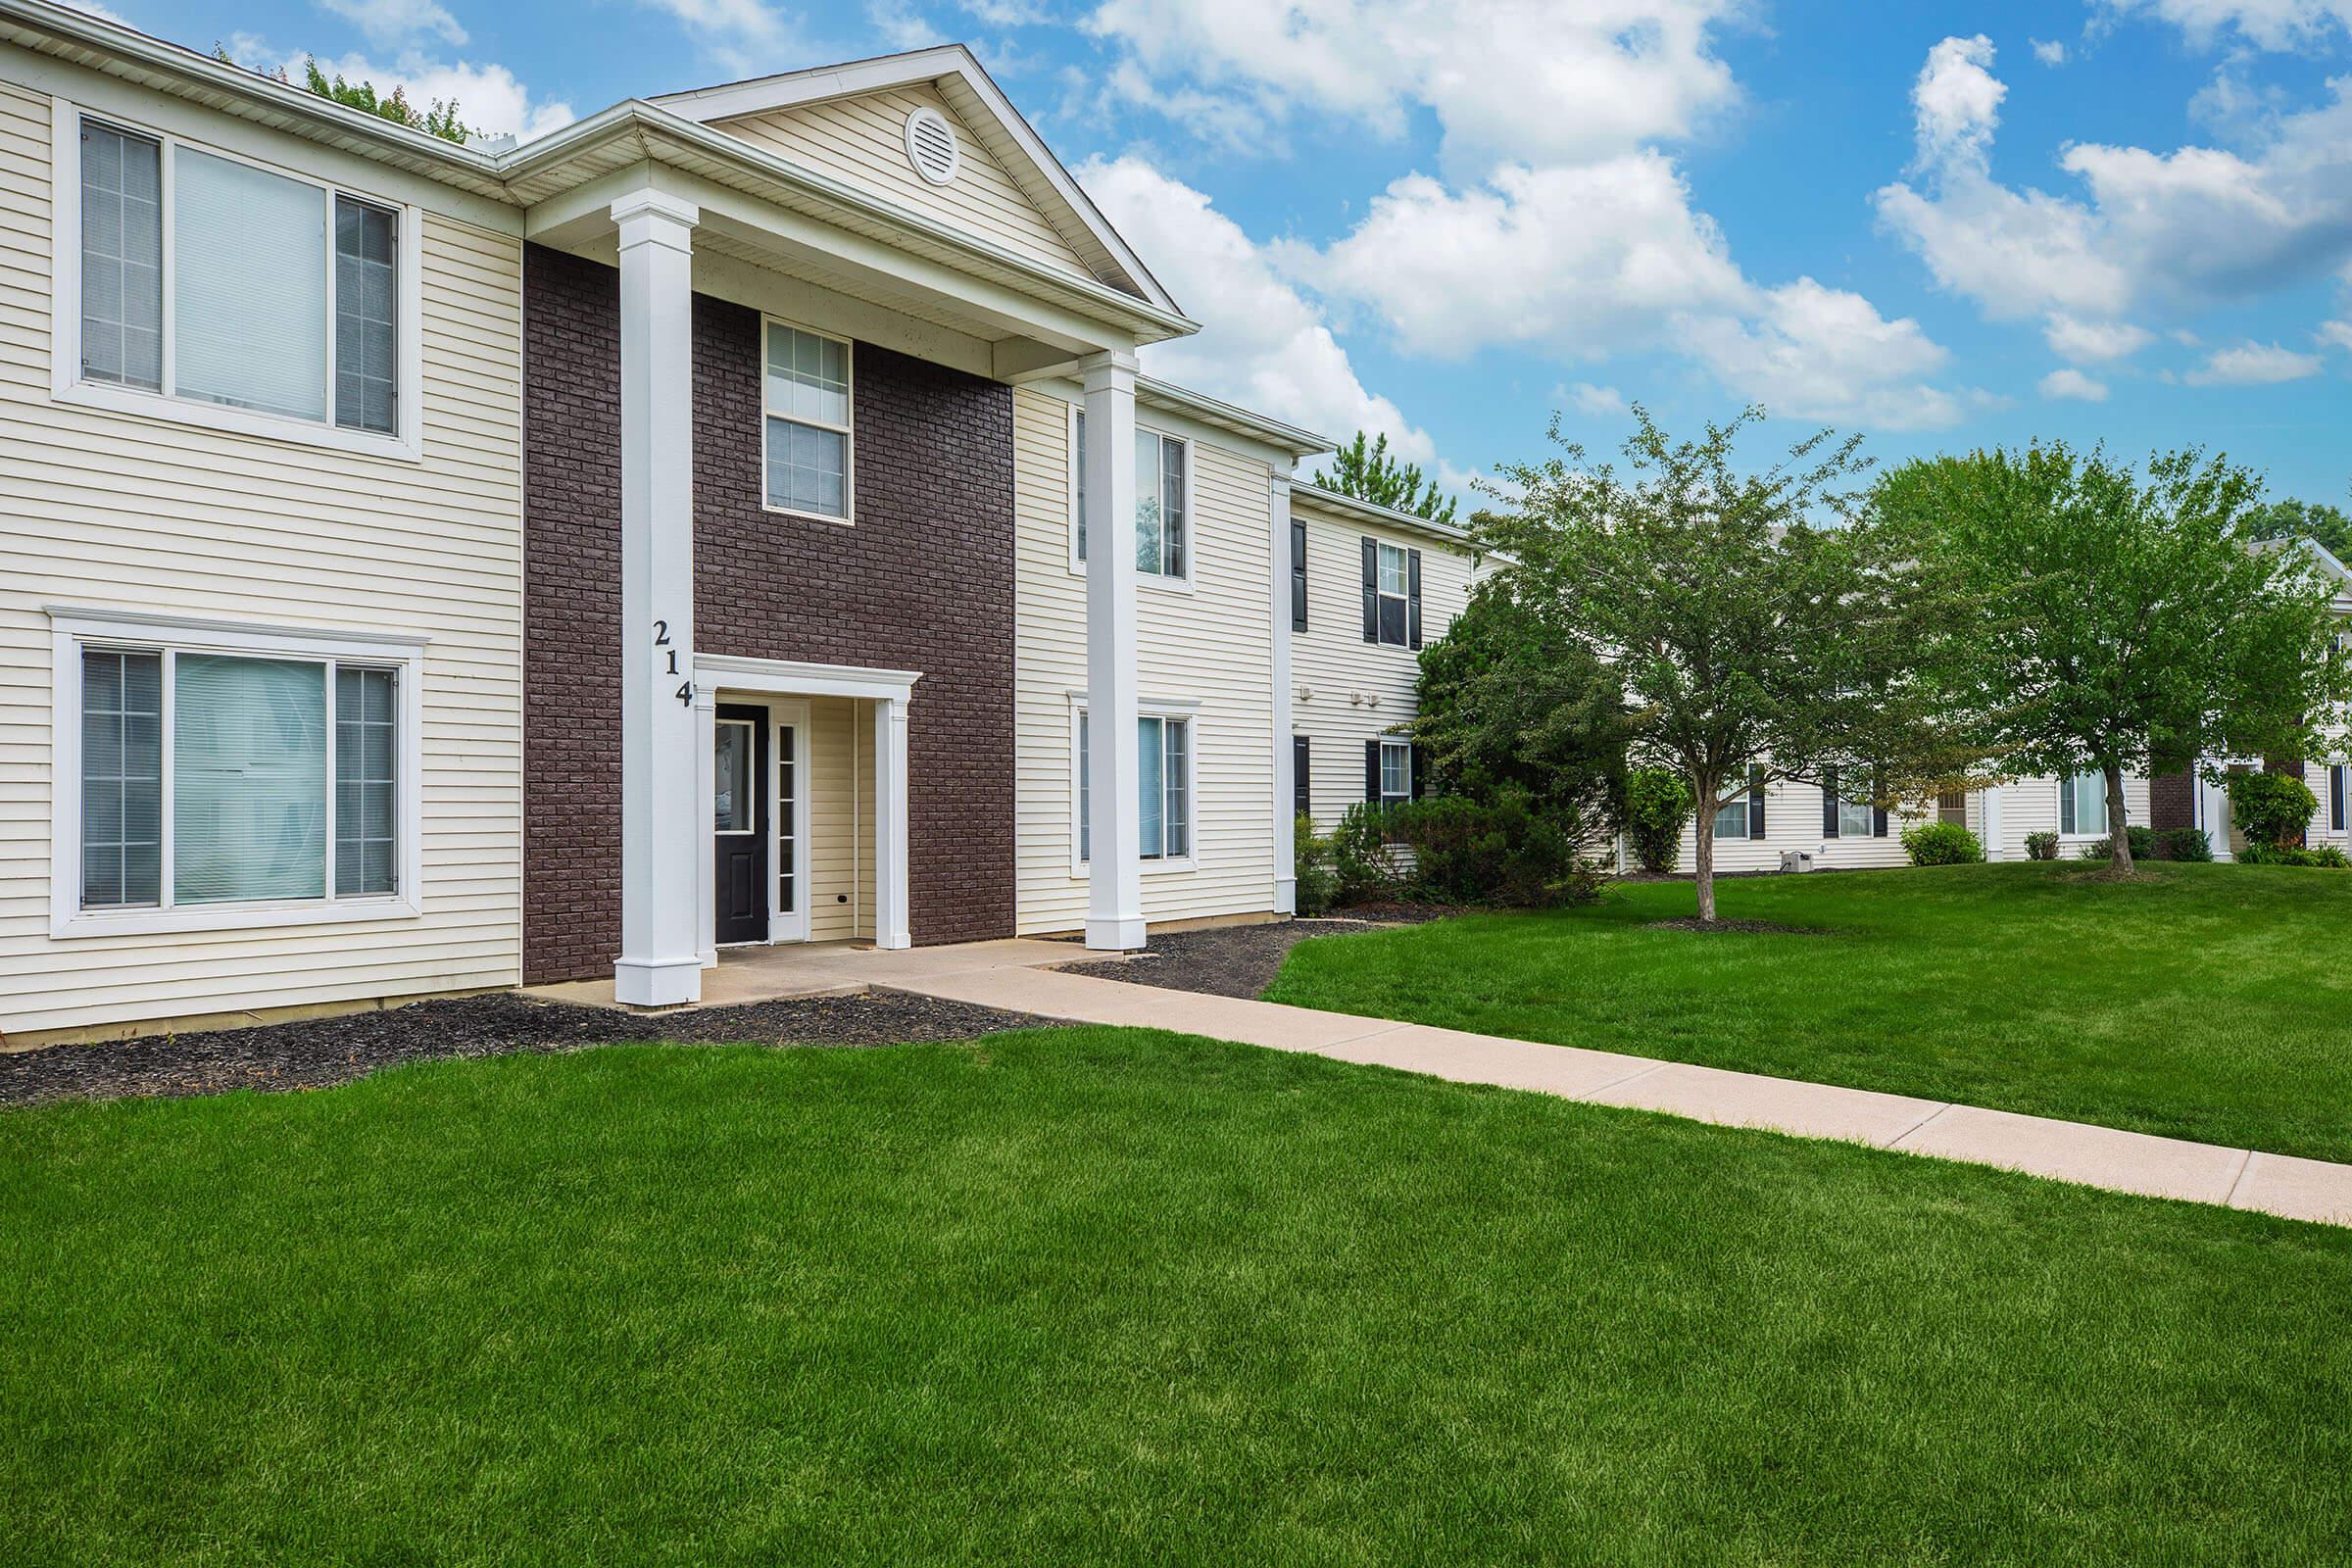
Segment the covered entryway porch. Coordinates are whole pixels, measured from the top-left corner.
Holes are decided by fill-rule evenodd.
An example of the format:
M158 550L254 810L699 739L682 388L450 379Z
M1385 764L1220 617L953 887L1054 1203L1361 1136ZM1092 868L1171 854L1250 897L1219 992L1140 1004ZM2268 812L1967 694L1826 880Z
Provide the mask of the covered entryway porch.
M920 673L702 654L696 658L697 757L703 768L699 908L703 969L715 968L724 954L794 944L860 942L885 951L908 948L907 711Z
M688 1006L735 1005L814 996L851 994L876 987L917 989L945 978L1001 969L1042 969L1105 957L1073 942L1016 938L891 951L860 941L814 942L722 950L714 966L704 972L701 997ZM527 987L523 994L540 1000L584 1005L618 1006L612 978L601 978Z

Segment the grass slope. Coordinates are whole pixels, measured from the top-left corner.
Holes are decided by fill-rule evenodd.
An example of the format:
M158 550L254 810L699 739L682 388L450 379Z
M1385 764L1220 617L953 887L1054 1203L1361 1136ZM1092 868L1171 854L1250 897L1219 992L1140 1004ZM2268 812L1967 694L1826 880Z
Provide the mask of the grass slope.
M1486 915L1396 932L1316 940L1294 951L1268 1000L1977 1104L2332 1160L2352 1160L2352 878L2301 868L2157 864L2124 885L2060 862L1739 879L1718 884L1721 915L1821 929L1826 935L1704 933L1644 927L1691 911L1689 884L1627 884L1596 907L1545 913Z
M0 1530L11 1561L827 1562L2322 1561L2352 1535L2352 1237L2349 1233L1146 1032L1072 1029L865 1053L637 1047L407 1067L332 1091L0 1112Z

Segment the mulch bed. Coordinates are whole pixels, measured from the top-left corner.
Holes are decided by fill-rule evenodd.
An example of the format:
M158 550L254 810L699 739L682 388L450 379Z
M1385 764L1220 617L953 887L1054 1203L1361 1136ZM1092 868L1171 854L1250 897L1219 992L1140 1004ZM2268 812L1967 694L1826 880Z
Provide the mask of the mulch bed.
M1130 958L1060 966L1060 972L1094 976L1149 986L1254 1000L1271 984L1293 946L1314 937L1376 930L1385 925L1416 923L1468 912L1457 908L1434 906L1387 905L1350 907L1345 916L1311 918L1152 935L1146 953Z
M875 991L856 995L807 998L651 1015L531 1000L510 992L445 999L315 1020L76 1046L56 1046L0 1055L0 1104L24 1104L64 1099L208 1095L242 1089L280 1091L329 1087L406 1061L569 1050L604 1044L641 1042L794 1044L859 1047L965 1039L999 1030L1051 1025L1050 1019L902 993Z
M1815 936L1832 934L1816 928L1793 926L1772 921L1748 919L1719 919L1708 921L1690 916L1644 923L1644 929L1686 931L1703 933L1782 934Z

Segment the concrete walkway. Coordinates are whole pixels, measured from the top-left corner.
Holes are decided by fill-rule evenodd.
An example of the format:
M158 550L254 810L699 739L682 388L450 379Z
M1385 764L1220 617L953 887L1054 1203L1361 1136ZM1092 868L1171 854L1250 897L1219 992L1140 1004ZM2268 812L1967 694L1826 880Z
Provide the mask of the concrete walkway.
M2116 1191L2252 1209L2314 1222L2352 1226L2352 1166L1899 1096L1061 973L1036 967L1025 952L1015 962L980 962L886 979L868 970L861 979L921 994L1086 1023L1160 1028L1469 1082L1543 1092L1595 1103L1643 1108L1725 1125L1757 1127L2000 1167Z

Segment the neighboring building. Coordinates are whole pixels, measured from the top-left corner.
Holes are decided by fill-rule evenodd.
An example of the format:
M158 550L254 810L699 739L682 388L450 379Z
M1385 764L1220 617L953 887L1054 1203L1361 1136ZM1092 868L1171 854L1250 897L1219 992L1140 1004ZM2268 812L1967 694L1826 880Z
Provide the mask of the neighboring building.
M1716 821L1716 867L1727 872L1779 870L1787 854L1805 854L1814 869L1847 869L1907 864L1899 837L1904 828L1931 818L1963 824L1983 842L1988 859L2027 859L2026 836L2045 831L2058 833L2062 858L2077 856L2084 844L2108 839L2104 779L2094 773L2075 779L2027 778L1885 810L1835 787L1780 779L1722 808ZM2129 774L2125 780L2126 822L2145 826L2151 821L2148 781ZM1685 829L1680 869L1690 871L1695 853L1695 827Z
M1328 830L1354 803L1416 798L1424 786L1425 770L1404 733L1416 712L1420 648L1444 635L1465 607L1479 563L1463 529L1313 486L1294 488L1284 552L1283 621L1290 638L1292 807Z

